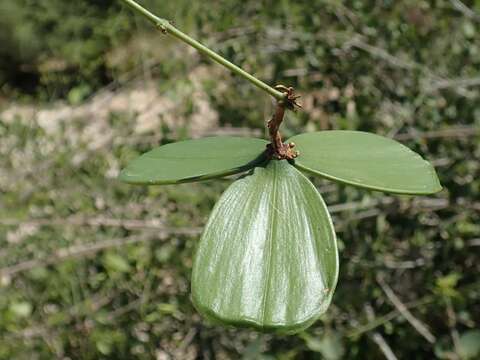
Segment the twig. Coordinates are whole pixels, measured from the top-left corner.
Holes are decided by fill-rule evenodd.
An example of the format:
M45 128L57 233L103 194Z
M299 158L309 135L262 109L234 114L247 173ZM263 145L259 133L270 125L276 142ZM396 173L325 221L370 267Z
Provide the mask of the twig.
M401 59L391 54L383 48L371 45L364 41L365 37L361 34L356 34L344 43L343 48L347 50L352 47L362 50L373 56L381 59L393 66L401 69L410 71L414 70L418 70L428 78L428 81L441 82L449 83L449 87L453 87L458 94L466 97L470 97L462 83L455 84L455 80L445 79L445 76L441 76L434 73L428 66L409 60ZM427 86L425 90L428 92L431 86ZM467 86L471 86L468 83Z
M480 21L480 15L466 6L464 3L459 0L450 0L450 2L456 10L460 11L463 14L467 17L474 20L479 21Z
M404 133L395 135L394 138L401 141L409 140L426 139L449 138L460 138L480 135L480 128L477 126L459 126L457 127L450 127L443 129L423 132L417 131L410 133ZM218 129L209 130L204 133L205 136L252 136L257 137L262 135L263 131L256 129L252 129L241 127L238 128L234 127L223 127ZM157 144L163 137L156 135L152 136L137 136L129 137L121 141L121 144L131 144L131 145L147 143L153 143Z
M378 346L384 355L387 360L398 360L397 358L388 344L382 335L378 332L374 332L371 336L373 340ZM367 318L371 321L373 321L375 317L373 309L369 303L365 307L365 311L367 315Z
M137 3L133 0L122 0L124 3L137 13L143 16L151 22L161 31L165 34L169 34L194 48L198 51L231 71L235 74L244 78L254 85L272 96L279 101L283 100L285 97L283 93L273 88L224 58L215 52L179 30L166 20L158 17Z
M462 206L462 208L470 207L475 208L479 205L478 203L460 204L451 204L448 199L443 198L421 199L414 198L407 206L402 206L402 210L410 209L410 214L415 214L426 211L436 211L457 206ZM328 206L328 210L332 214L348 211L354 211L362 209L370 209L389 205L399 203L399 200L390 196L385 196L380 199L376 199L365 202L362 201L342 203ZM373 215L370 214L365 217L370 217ZM361 216L356 219L364 218ZM393 209L398 211L398 208Z
M394 310L380 317L375 318L374 320L367 323L361 326L358 326L354 329L346 333L346 337L353 339L358 337L363 334L373 330L378 327L383 325L391 321L402 314L398 310ZM409 309L420 307L432 303L435 299L431 296L427 296L419 300L404 304Z
M24 271L30 270L36 267L50 265L72 258L76 258L88 255L91 255L104 250L115 247L119 247L131 244L159 239L161 235L181 234L182 235L197 235L201 232L201 228L181 228L179 229L172 229L170 230L164 229L164 234L156 232L155 237L137 236L133 236L125 238L115 239L84 245L76 245L55 251L50 257L41 259L34 259L18 263L14 265L0 269L0 278L11 276Z
M297 96L296 96L292 87L287 88L281 85L279 85L274 88L279 89L285 93L285 100L277 101L272 118L268 121L267 126L271 142L267 147L267 151L269 152L269 156L279 160L282 159L292 160L298 156L298 152L292 149L296 145L293 143L284 144L279 129L284 117L285 112L287 108L293 110L294 110L295 106L299 106L296 102Z
M416 131L412 133L401 134L397 134L394 138L401 141L415 139L423 139L446 138L454 138L474 136L480 135L480 128L477 126L460 126L458 127L451 127L443 129L433 131L421 132Z
M357 210L362 209L374 208L381 205L387 205L391 204L396 200L392 197L384 197L380 199L368 201L367 203L361 201L359 202L349 202L332 205L328 207L329 213L332 214L340 212L349 211L353 211Z
M460 359L461 349L459 332L456 327L457 323L457 319L456 314L453 308L451 298L445 298L446 305L447 319L447 324L449 328L451 338L452 338L453 347L455 351L454 359Z
M107 304L118 294L115 293L104 296L96 295L95 298L96 300L92 302L92 299L86 299L80 304L75 305L61 312L63 321L62 320L63 325L67 323L76 316L88 316L93 313L96 313L99 309ZM45 333L50 333L55 331L54 328L62 326L61 324L49 325L42 324L40 325L34 325L19 331L12 332L6 335L12 339L16 339L20 338L29 339L37 337L43 337ZM111 321L117 317L137 308L139 304L140 299L136 299L126 305L108 313L106 317L106 321Z
M472 78L466 78L452 79L440 80L435 82L427 87L427 91L433 92L439 90L451 88L463 88L476 86L480 86L480 77L476 77Z
M388 298L391 302L408 322L416 329L418 333L424 337L431 344L435 343L436 338L428 329L426 325L416 318L412 314L405 305L397 296L393 291L383 279L383 278L377 275L377 281Z
M265 131L258 129L252 129L244 127L235 127L226 126L216 129L209 129L204 132L202 132L202 136L244 136L261 137ZM158 145L163 138L163 135L137 136L133 135L128 137L124 139L120 139L115 143L120 144L130 145L147 144L153 144Z
M142 303L142 299L138 298L130 302L125 305L114 310L107 315L106 318L107 321L112 321L120 316L125 314L133 310L138 308Z
M347 49L351 47L355 47L364 51L375 57L379 58L389 63L394 66L402 69L409 70L418 69L426 72L431 75L433 74L427 68L422 65L412 61L406 60L401 59L392 55L382 48L371 45L367 43L362 40L363 36L361 34L357 34L348 41L344 44L344 48Z
M112 292L108 290L108 294L96 294L84 300L80 303L76 304L61 312L62 316L62 323L68 323L73 317L80 316L87 316L98 311L100 309L106 305L120 293L117 291ZM46 332L51 332L52 328L48 325L48 321L44 322L42 320L42 324L37 325L33 325L18 331L14 331L8 334L10 338L19 338L19 337L27 339L41 336Z
M480 246L480 238L475 238L473 239L467 240L467 246L475 247L476 246Z
M32 326L25 329L20 332L16 332L8 334L9 335L13 338L20 337L26 339L28 339L38 337L48 331L48 327L43 325L39 325L37 326Z
M193 328L190 328L190 329L178 347L179 350L183 350L187 348L187 347L192 341L195 337L197 333L197 329Z
M421 258L419 258L414 260L398 261L391 260L389 259L385 259L384 263L386 268L393 269L411 269L420 267L425 265L425 259Z
M157 219L117 219L100 217L90 218L72 216L67 218L48 218L26 219L27 220L9 218L5 219L0 219L0 225L7 226L87 226L96 227L100 226L111 227L122 227L128 229L152 229L159 230L164 233L182 233L188 235L196 235L198 232L198 228L166 228L163 223ZM368 209L383 205L388 205L392 204L397 200L393 197L387 196L380 199L376 199L366 202L360 201L335 204L328 207L330 214L338 213L346 211L354 211L362 209ZM413 202L413 207L421 207L420 211L431 209L441 209L449 205L448 199L419 199ZM331 185L327 185L318 189L323 193L335 190ZM474 203L469 204L462 204L463 207L469 206L475 209L480 204Z
M24 221L15 219L0 219L0 225L14 226L18 225L77 226L115 226L129 228L143 228L156 230L156 239L160 236L176 235L195 236L199 235L202 231L201 227L183 228L167 228L163 226L158 222L154 220L149 221L130 219L110 219L100 218L86 219L72 217L65 219L33 219ZM38 266L50 265L69 258L87 255L112 247L116 247L131 243L141 242L151 240L143 238L130 237L128 238L109 240L89 245L80 245L58 250L48 259L35 259L26 261L7 267L0 269L0 276L8 276L31 269ZM328 208L331 213L339 213L345 211L354 211L360 209L367 209L352 216L349 220L358 220L376 216L381 212L375 207L383 205L388 205L394 203L394 198L390 197L385 197L381 199L372 201L366 204L362 202L353 202L333 205ZM450 204L448 199L420 199L412 201L408 208L412 210L410 214L427 211L435 211L456 206L475 209L480 208L480 203L458 204ZM479 246L480 239L472 239L468 244L471 246ZM337 223L339 229L348 222Z
M373 330L378 327L383 325L391 321L397 317L402 315L398 309L395 309L384 315L376 318L374 320L362 325L357 326L349 331L345 331L345 336L351 339L357 338L363 334ZM430 294L425 296L420 299L415 300L404 304L407 309L412 309L424 306L432 303L436 300L435 296ZM457 289L457 290L463 294L471 290L480 288L480 280L463 286Z
M54 218L50 219L48 218L32 219L24 221L16 219L0 219L0 225L13 226L13 225L32 226L89 226L96 227L100 226L111 227L121 227L127 229L139 229L143 228L164 230L166 229L162 222L157 219L140 220L136 219L122 219L102 218L103 217L94 218L72 217L66 218Z

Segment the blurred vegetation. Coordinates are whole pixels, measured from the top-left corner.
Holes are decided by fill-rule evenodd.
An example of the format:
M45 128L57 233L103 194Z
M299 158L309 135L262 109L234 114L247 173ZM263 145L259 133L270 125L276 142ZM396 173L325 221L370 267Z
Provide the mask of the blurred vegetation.
M211 208L231 180L162 187L134 187L117 182L118 170L140 153L160 144L185 138L227 133L261 136L272 107L268 97L177 42L154 31L150 25L113 0L40 0L0 1L0 359L131 359L379 359L394 355L399 359L477 359L480 355L480 256L480 1L438 0L373 1L303 0L255 1L141 1L144 5L270 84L294 85L302 95L303 112L290 113L284 125L284 134L325 129L353 129L370 131L397 139L434 162L445 190L433 197L391 196L315 180L333 215L339 240L341 267L340 279L331 309L310 329L296 336L281 336L213 326L196 315L188 295L193 251Z

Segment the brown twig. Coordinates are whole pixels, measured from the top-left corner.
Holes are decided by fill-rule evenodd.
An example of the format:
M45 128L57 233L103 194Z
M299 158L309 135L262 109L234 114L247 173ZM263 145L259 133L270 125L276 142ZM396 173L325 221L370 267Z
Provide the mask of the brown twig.
M351 339L355 339L362 335L371 331L389 322L402 315L402 314L397 308L384 315L375 318L364 324L357 324L348 331L344 331L344 336ZM425 306L434 303L437 299L436 295L430 294L421 298L404 304L406 309L411 309ZM457 289L459 292L463 293L480 288L480 282L474 282L463 286Z
M458 0L450 0L451 5L452 4L454 8L460 12L465 16L470 19L480 22L480 14L479 14L465 5L462 1Z
M41 218L25 220L15 219L0 219L0 225L9 226L14 226L18 225L27 226L82 226L101 227L99 226L108 227L121 227L127 229L156 229L163 230L167 229L161 220L157 219L119 219L99 217L91 218L76 216L72 216L67 218Z
M301 107L296 101L299 96L295 96L293 87L286 87L282 85L278 85L274 88L286 94L284 99L277 101L274 113L271 119L268 121L267 126L271 142L267 147L270 157L280 160L286 159L291 160L298 156L298 152L293 149L295 145L294 143L289 143L287 144L283 143L279 129L284 117L286 108L294 111L295 107Z
M452 302L450 298L446 297L445 299L446 307L447 319L447 323L450 333L452 339L453 347L455 354L451 354L453 360L461 359L460 353L461 354L460 348L461 348L460 342L460 338L459 333L456 327L457 325L457 317L455 312L453 308Z
M398 359L385 339L379 332L375 331L371 334L371 336L372 340L376 343L381 351L384 355L387 360L398 360ZM375 314L371 305L367 304L366 306L365 304L365 310L367 317L369 321L374 321L375 319Z
M422 132L420 131L416 131L408 133L398 134L393 137L397 140L403 141L406 140L430 139L447 138L460 138L480 135L480 128L477 126L457 126L455 127L449 127L442 129L431 131Z
M349 331L345 332L345 336L349 338L354 339L379 327L389 322L402 315L397 308L384 315L377 317L373 320L369 320L368 323L357 325ZM432 295L428 295L420 299L405 304L406 309L411 309L424 306L433 303L435 299Z
M377 281L387 297L390 301L397 309L402 315L417 331L423 337L431 344L435 343L436 339L434 335L430 332L426 325L422 323L419 319L415 318L411 312L409 311L407 307L397 296L384 280L380 277L381 276L377 277Z
M47 258L34 259L21 262L11 266L0 269L0 278L7 276L11 276L24 271L30 270L36 267L50 265L72 258L76 258L94 254L101 251L111 248L124 246L130 244L155 240L159 239L161 235L177 234L186 235L199 235L202 229L196 228L190 228L188 229L166 229L160 234L157 231L155 236L132 236L124 238L114 239L88 244L75 245L57 250Z

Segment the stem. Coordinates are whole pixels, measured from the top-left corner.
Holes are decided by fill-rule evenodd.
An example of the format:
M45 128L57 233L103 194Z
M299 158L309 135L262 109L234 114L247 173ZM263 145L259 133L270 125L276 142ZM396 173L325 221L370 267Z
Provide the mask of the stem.
M286 105L285 101L277 101L275 111L271 119L268 121L267 126L269 133L271 143L267 145L267 148L269 156L278 160L292 160L298 156L298 152L294 150L295 144L293 143L283 143L281 133L280 135L279 129L285 115Z
M267 145L268 154L272 158L280 160L294 160L299 154L299 152L294 150L295 144L291 142L287 144L283 143L281 133L280 135L279 129L284 117L286 108L287 109L295 110L294 109L301 106L295 101L300 97L295 95L293 87L286 87L278 84L275 88L281 90L285 95L285 99L277 101L274 114L267 124L271 143Z
M165 34L169 34L193 47L203 54L220 64L224 66L234 73L244 78L279 101L283 100L285 98L285 94L273 88L224 58L218 54L181 31L176 28L167 20L158 17L144 8L133 0L121 0L132 9L146 18L150 21Z

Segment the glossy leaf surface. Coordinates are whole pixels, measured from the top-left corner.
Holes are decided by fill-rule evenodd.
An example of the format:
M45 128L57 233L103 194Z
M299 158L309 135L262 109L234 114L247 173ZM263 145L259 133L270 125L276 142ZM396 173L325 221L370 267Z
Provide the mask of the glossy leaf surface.
M264 168L255 168L254 173L233 183L222 196L213 210L201 239L195 256L192 278L192 299L199 312L209 318L225 324L250 326L263 330L278 330L288 332L296 332L308 326L329 306L338 277L338 259L335 234L325 203L311 182L302 174L287 162L273 160Z
M120 180L128 183L139 184L170 184L204 180L233 174L245 171L266 160L265 152L267 141L261 139L236 137L211 137L194 140L181 141L161 146L144 154L129 164L120 174Z
M438 192L442 189L433 166L419 155L403 145L391 139L365 132L351 131L323 131L296 135L287 141L295 143L300 154L294 161L296 167L309 172L333 180L360 187L387 192L405 194L429 194Z

